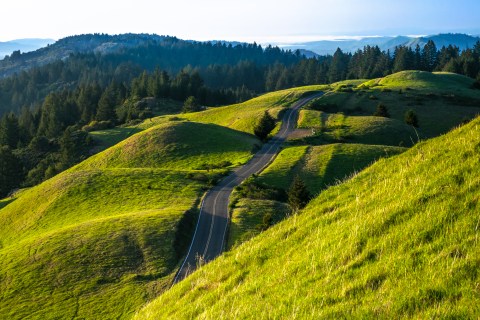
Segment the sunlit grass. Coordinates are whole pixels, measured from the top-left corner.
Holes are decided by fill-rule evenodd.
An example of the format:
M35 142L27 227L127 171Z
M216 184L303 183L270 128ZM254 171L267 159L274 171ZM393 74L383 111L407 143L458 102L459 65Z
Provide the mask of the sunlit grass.
M137 315L136 319L243 318L286 318L290 319L307 318L476 318L480 315L479 268L480 246L478 242L480 211L480 118L447 135L418 144L405 153L389 159L382 159L347 182L330 188L320 194L303 212L284 221L200 269L150 304Z

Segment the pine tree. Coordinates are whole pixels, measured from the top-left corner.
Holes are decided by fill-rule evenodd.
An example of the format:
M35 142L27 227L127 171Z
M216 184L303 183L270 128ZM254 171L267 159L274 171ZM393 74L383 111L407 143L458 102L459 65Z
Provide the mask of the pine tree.
M63 170L73 165L76 161L77 156L78 152L76 144L73 138L69 129L66 129L60 141L60 170Z
M303 181L297 176L294 179L292 184L288 192L288 203L294 211L298 211L300 209L304 208L311 198L311 196Z
M4 197L13 189L19 185L23 178L23 170L19 160L12 152L8 146L0 146L0 198Z
M116 122L117 118L115 110L115 107L120 103L118 93L113 84L111 84L104 92L101 97L98 103L98 107L96 116L96 120L101 121L109 121Z
M264 114L257 125L254 128L254 133L260 140L264 141L267 137L270 132L275 128L275 118L274 120L266 110Z
M422 64L424 68L425 71L433 71L438 61L438 52L435 43L431 40L429 40L423 49L422 54Z
M10 113L3 115L0 121L0 146L5 145L11 148L16 148L20 138L19 131L19 127L18 120L14 113L10 111Z

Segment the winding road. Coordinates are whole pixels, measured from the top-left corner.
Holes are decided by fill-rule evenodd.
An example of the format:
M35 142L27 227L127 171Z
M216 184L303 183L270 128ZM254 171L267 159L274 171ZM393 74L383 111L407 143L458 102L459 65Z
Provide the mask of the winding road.
M314 95L300 100L285 112L279 132L255 154L249 162L236 170L218 183L215 187L209 190L205 196L202 202L198 220L192 241L186 257L176 275L174 280L174 284L180 281L194 271L199 263L203 264L214 259L224 251L229 216L228 209L229 199L234 187L240 184L250 176L263 170L272 160L279 151L282 144L291 132L295 131L298 110L308 102L313 99L318 97L324 93L319 93Z

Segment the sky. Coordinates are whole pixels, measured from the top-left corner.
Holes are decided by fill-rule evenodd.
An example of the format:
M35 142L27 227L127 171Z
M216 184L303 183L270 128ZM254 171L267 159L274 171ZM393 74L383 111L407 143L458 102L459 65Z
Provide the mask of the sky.
M480 34L480 0L277 0L127 0L86 0L78 1L56 0L10 0L1 4L0 41L27 38L46 38L59 39L66 36L89 33L106 33L110 34L131 33L151 33L176 36L182 39L244 41L264 43L293 42L338 38L342 36L411 35L424 35L451 32Z

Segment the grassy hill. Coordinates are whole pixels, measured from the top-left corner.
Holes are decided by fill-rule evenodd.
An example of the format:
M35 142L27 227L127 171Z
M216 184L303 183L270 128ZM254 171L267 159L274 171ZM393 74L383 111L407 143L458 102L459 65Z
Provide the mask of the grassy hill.
M239 104L210 108L202 112L175 115L161 116L146 120L135 126L95 131L90 133L93 138L97 141L102 149L113 145L141 131L155 126L173 121L182 121L187 120L201 123L221 125L235 130L253 134L253 129L256 123L263 113L268 110L272 116L277 117L282 110L297 101L302 96L314 91L325 90L330 87L326 85L317 85L315 86L308 86L289 89L269 93Z
M303 212L286 220L200 269L157 299L137 314L136 319L243 318L381 318L477 318L480 314L480 272L479 220L480 204L480 118L444 136L420 143L401 155L379 161L344 184L329 188L312 201Z
M312 194L316 194L327 187L345 179L355 173L360 171L377 160L381 158L392 156L405 151L405 148L376 145L348 144L331 144L323 146L307 146L289 147L281 151L272 164L263 171L258 177L257 181L279 188L288 188L292 182L295 175L297 175L306 183L307 187Z
M225 161L234 164L239 164L247 161L256 145L260 145L260 141L253 136L217 125L199 123L187 121L169 121L135 135L97 156L92 157L81 164L78 169L135 167L146 167L176 169L198 169L205 164L215 165Z
M404 152L406 148L375 145L351 144L330 144L322 146L302 146L288 147L281 151L272 163L253 181L271 187L287 190L292 183L295 176L300 177L312 195L317 195L321 190L345 180L379 159L389 157ZM285 203L267 199L263 200L239 197L235 191L233 198L238 198L233 209L228 240L228 248L244 242L282 220L292 212L289 206Z
M419 119L419 133L426 138L437 136L447 132L464 121L471 119L480 113L480 90L471 89L474 80L464 76L448 73L433 73L418 71L404 71L382 78L366 81L361 84L357 82L349 82L335 86L333 91L318 99L318 103L336 109L334 112L343 112L347 115L373 115L378 104L382 103L387 107L392 119L403 121L405 112L411 108L415 111Z
M0 213L0 319L41 318L128 318L143 304L159 294L171 284L178 262L189 243L190 228L194 227L195 215L185 211L196 208L201 196L211 181L217 179L226 169L216 167L228 166L227 161L236 164L247 160L258 142L253 136L216 125L174 121L162 124L139 133L33 188L24 191L14 199L2 201Z
M348 116L341 113L329 113L313 110L300 110L298 128L305 129L313 129L311 135L303 140L310 144L315 144L333 142L342 142L400 146L409 146L418 141L418 134L415 129L401 121L382 117L366 116Z

